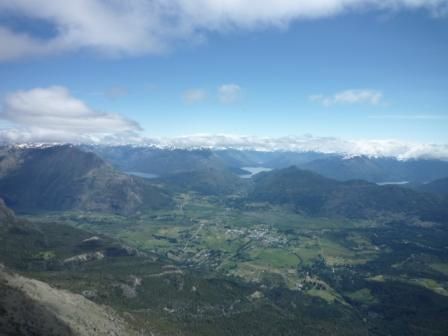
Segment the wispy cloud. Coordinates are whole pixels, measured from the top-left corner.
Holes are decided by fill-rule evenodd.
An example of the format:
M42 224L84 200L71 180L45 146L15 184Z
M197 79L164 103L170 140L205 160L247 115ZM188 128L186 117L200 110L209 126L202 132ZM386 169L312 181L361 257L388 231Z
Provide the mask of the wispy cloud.
M375 105L379 104L383 100L383 96L382 92L376 90L364 89L352 89L343 91L330 95L316 94L310 96L309 98L311 101L319 103L326 107L341 104L362 104Z
M242 92L242 90L240 86L236 84L222 84L218 89L218 96L221 103L225 104L229 104L234 103L240 100Z
M189 104L198 103L203 101L207 99L207 94L206 90L199 88L193 88L195 89L190 89L185 91L182 95L183 101Z
M253 30L268 27L284 27L293 21L303 19L318 19L351 12L370 10L392 11L424 9L436 16L445 15L448 10L448 0L282 0L278 1L260 0L255 5L253 0L234 0L230 1L218 0L130 0L126 1L116 0L105 1L101 0L58 1L52 0L0 0L0 10L17 17L41 20L53 26L55 35L45 38L35 35L32 31L20 32L7 25L0 26L0 60L9 60L24 57L45 55L76 51L82 49L96 51L110 55L133 55L163 52L178 41L194 39L211 31L216 32L232 29Z
M86 135L99 135L140 131L141 127L137 122L127 119L117 114L100 112L93 109L79 99L72 96L67 88L58 86L43 88L37 88L25 91L17 91L6 96L0 114L0 119L6 120L17 126L4 132L4 134L9 134L13 139L26 138L52 139L72 141Z

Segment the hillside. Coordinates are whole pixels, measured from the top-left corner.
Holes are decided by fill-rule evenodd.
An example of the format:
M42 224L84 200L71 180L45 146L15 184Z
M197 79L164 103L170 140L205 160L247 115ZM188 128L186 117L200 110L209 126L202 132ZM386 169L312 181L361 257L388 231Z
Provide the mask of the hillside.
M285 168L294 165L298 166L318 159L328 157L328 155L326 154L314 152L303 152L281 151L263 151L247 150L225 149L220 150L218 149L213 152L229 166L236 167L256 167L260 166L270 168Z
M377 215L394 213L399 214L414 215L424 219L447 222L448 218L447 203L440 198L428 194L416 192L412 190L395 186L378 186L374 184L357 180L342 182L327 178L311 172L294 167L260 174L254 177L254 187L248 198L257 201L265 201L275 204L289 204L294 206L297 211L319 216L342 216L352 218L366 218Z
M93 153L84 152L73 146L65 145L45 148L20 149L16 148L4 148L0 153L0 195L8 205L19 211L66 210L78 210L108 212L123 214L131 214L141 208L160 208L170 204L170 198L166 193L157 188L150 185L143 179L136 177L129 176L116 170Z
M426 184L420 185L416 187L417 189L421 191L433 193L445 196L448 196L448 178L442 178L444 179L439 179Z
M393 158L372 158L364 156L359 156L350 158L346 158L339 156L329 156L298 165L300 168L313 171L324 176L344 181L348 180L359 179L377 183L382 182L397 182L404 181L416 183L423 183L448 176L448 162L437 160L416 159L404 161Z
M38 336L63 335L83 336L104 335L138 335L112 308L97 304L78 294L51 286L47 283L16 274L13 270L41 272L70 270L86 263L116 258L117 251L123 251L119 256L131 258L137 255L136 251L105 237L92 236L89 232L68 226L62 223L32 223L16 217L13 211L6 206L0 198L0 335Z
M237 193L244 189L247 185L248 181L237 176L227 170L210 168L196 171L179 173L156 180L165 184L166 187L173 191L182 192L194 191L201 194L208 195L224 195Z
M281 169L293 166L312 171L324 176L338 180L345 181L355 179L360 179L375 183L406 181L412 183L425 183L448 176L448 162L440 160L424 159L399 160L392 157L375 157L361 156L347 157L337 154L328 154L316 152L266 151L227 149L172 149L152 147L114 146L82 146L81 148L95 153L103 159L122 171L154 174L162 177L179 173L212 169L228 169L237 174L243 174L244 167L263 167L275 169Z
M222 170L227 168L234 169L238 172L237 165L229 165L211 150L205 149L194 149L190 150L178 149L162 149L154 147L111 146L83 146L82 148L93 152L122 171L135 172L154 174L160 176L166 176L180 173L211 169L217 169Z
M16 219L15 215L13 211L7 207L2 199L0 199L0 226L2 227L6 227L14 224L16 220Z
M64 290L54 288L43 282L18 275L7 270L4 266L0 264L0 306L2 310L0 317L0 329L2 335L9 335L34 336L39 335L46 336L71 335L75 336L112 335L138 335L135 331L130 328L112 309L96 304L80 295Z

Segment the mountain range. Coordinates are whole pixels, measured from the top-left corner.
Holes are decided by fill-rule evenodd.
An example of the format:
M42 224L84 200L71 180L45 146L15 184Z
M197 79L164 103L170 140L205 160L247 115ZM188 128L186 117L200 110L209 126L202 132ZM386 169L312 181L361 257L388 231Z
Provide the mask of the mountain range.
M327 177L302 167L320 162L343 162L350 166L374 165L379 162L365 157L332 159L320 153L265 153L233 151L108 148L110 159L90 147L60 145L37 147L4 147L0 149L0 198L0 241L0 335L133 335L137 334L168 335L276 335L293 335L298 329L307 335L366 335L372 332L383 335L418 334L429 322L437 335L446 330L446 242L448 223L448 198L446 194L446 178L430 182L405 185L383 185L359 179L346 180ZM274 168L243 179L241 172L250 165ZM146 167L151 172L158 172L159 177L143 178L130 174ZM420 165L422 177L432 175L430 161ZM282 169L293 157L297 164ZM136 155L127 163L126 155ZM147 159L140 162L139 152Z
M426 184L416 185L416 189L421 191L433 193L448 197L448 178L445 178L441 179L435 180Z
M83 151L76 147L68 145L41 148L11 148L5 147L0 150L0 195L7 204L20 211L51 210L71 210L78 209L88 211L98 211L122 214L130 214L143 207L148 208L157 208L167 206L170 202L170 198L165 191L151 185L144 179L125 174L112 167L95 154Z
M41 148L2 148L0 152L0 195L8 205L21 212L68 210L80 210L131 215L146 209L169 208L173 203L172 193L193 191L205 195L215 195L248 194L247 200L293 205L297 211L318 216L341 216L357 218L366 218L387 213L408 214L425 220L444 221L448 218L446 198L433 192L445 188L442 180L420 186L417 190L391 185L379 186L374 183L358 179L344 180L350 175L344 175L347 171L367 173L362 167L371 167L370 172L378 172L370 178L377 181L383 172L392 171L391 166L408 173L419 172L419 176L413 175L416 181L431 176L442 175L445 162L441 161L402 162L390 159L371 159L363 157L344 159L333 157L323 158L321 153L269 153L199 150L164 150L151 148L115 147L88 149L70 145ZM302 162L296 166L275 169L270 172L260 173L249 179L243 179L237 175L242 166L263 159L261 164L288 163L287 157ZM152 179L138 177L125 173L127 169L158 173L161 177ZM334 171L328 171L326 175L339 175L341 179L335 179L301 167L321 167L335 166Z
M410 189L392 185L381 186L361 180L353 180L344 182L327 178L315 173L294 167L257 174L254 178L254 186L248 197L254 201L264 201L276 204L288 204L293 206L296 211L303 212L307 214L331 217L336 216L352 218L368 218L374 216L390 214L401 214L414 215L424 220L448 222L448 200L433 194L418 192Z
M328 154L316 152L299 152L277 151L268 152L249 150L223 149L165 149L154 147L113 146L83 146L83 148L95 153L119 169L126 171L147 173L165 176L176 173L200 170L211 168L216 169L228 169L237 174L244 174L244 167L263 167L273 169L280 169L294 166L313 171L327 177L343 181L360 179L375 183L401 182L416 183L425 183L448 176L448 162L442 160L426 159L417 159L401 160L391 157L378 157L358 156L348 157L337 154Z

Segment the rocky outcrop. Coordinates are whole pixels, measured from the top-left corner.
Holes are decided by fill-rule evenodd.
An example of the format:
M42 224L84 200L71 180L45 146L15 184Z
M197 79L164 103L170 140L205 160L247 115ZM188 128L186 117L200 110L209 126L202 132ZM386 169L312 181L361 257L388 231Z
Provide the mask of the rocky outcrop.
M63 262L64 265L76 265L81 264L92 261L104 259L104 254L101 252L93 252L91 253L86 253L78 255L65 259Z
M124 336L128 335L132 336L139 334L111 309L97 304L80 295L54 288L43 282L27 278L13 273L0 266L0 329L2 335L40 336L58 336L62 335L75 336L106 336L117 335Z

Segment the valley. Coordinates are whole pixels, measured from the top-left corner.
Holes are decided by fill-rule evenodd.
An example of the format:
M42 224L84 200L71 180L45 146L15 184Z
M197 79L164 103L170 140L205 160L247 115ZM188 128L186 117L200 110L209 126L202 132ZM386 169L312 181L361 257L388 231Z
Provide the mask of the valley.
M6 315L0 322L0 329L11 330L21 328L31 335L44 333L44 325L70 329L74 333L93 323L83 311L68 309L58 298L74 295L102 319L112 317L119 324L107 323L98 330L104 331L125 328L123 334L178 335L297 335L297 331L307 335L440 335L448 328L448 248L447 199L438 191L444 188L444 179L431 185L437 192L420 192L418 187L384 186L359 180L339 181L294 166L257 173L249 178L242 178L240 168L224 164L212 153L200 151L159 151L163 169L167 164L178 172L150 178L130 176L95 154L72 145L41 148L4 148L0 156L0 193L5 200L0 206L0 257L4 279L22 279L25 284L38 282L36 295L25 287L2 285ZM16 296L44 313L27 315L27 311L9 307ZM45 325L32 319L44 315L49 320Z
M0 273L0 336L448 336L448 0L169 0L0 0Z
M441 319L444 313L434 313L433 309L443 309L448 303L448 275L443 265L448 265L447 247L448 231L443 225L412 220L398 224L391 219L361 220L314 217L300 215L284 207L261 204L246 204L243 209L229 206L236 201L231 195L227 201L216 197L188 193L178 195L176 201L177 206L175 211L160 210L151 211L129 218L113 215L77 212L45 213L33 218L39 222L55 221L114 238L145 253L157 256L173 266L146 274L153 282L168 276L182 279L191 272L219 281L235 283L250 289L244 298L250 302L273 302L269 297L278 291L287 291L293 297L298 295L305 301L310 300L320 306L358 314L363 328L371 331L375 329L392 332L396 328L405 328L410 334L422 327L420 318L404 319L396 315L402 303L393 304L384 293L393 289L400 297L412 289L434 302L439 308L425 306L419 307L416 302L409 308L418 316L432 312L435 323L432 327L435 334L444 328ZM174 306L167 308L163 306L161 314L177 314L179 307ZM383 325L389 319L397 319L392 327ZM145 295L138 291L136 295Z

